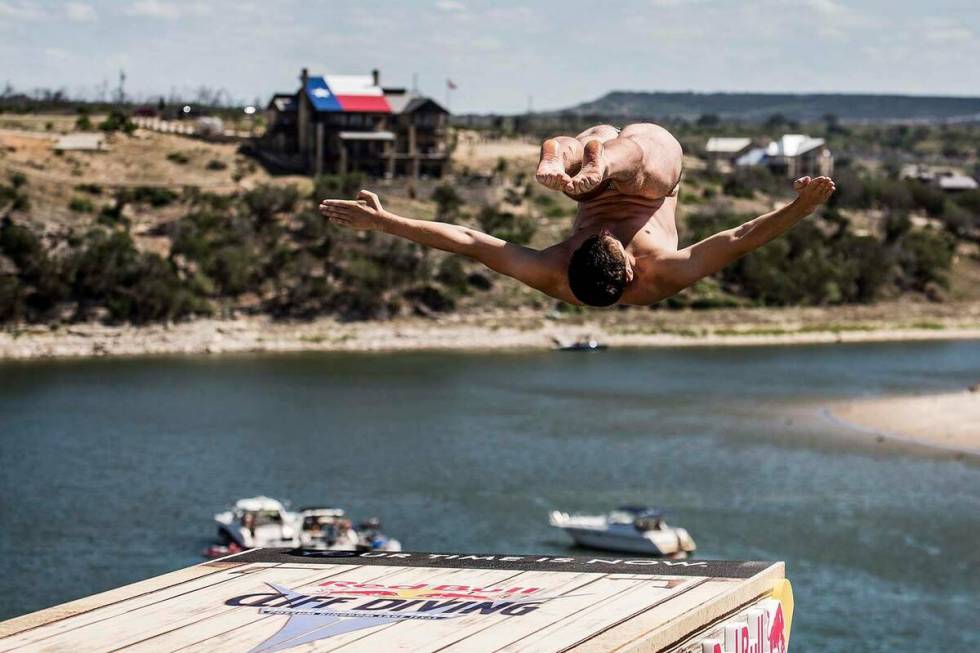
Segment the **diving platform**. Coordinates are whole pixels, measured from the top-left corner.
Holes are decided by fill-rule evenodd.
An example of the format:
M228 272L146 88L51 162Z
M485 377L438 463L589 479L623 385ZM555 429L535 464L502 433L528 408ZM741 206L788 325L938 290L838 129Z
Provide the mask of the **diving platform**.
M792 594L782 563L630 558L619 555L561 556L253 549L139 582L0 623L0 651L126 651L196 651L250 653L340 651L344 653L411 652L567 652L785 653L788 645L793 608Z

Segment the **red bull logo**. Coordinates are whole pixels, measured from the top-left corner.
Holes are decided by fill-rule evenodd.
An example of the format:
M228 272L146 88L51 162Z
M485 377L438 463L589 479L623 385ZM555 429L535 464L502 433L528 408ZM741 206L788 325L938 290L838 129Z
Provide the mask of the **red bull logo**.
M708 638L698 642L699 648L683 649L692 653L787 653L787 642L785 634L785 624L782 606L778 600L768 599L739 616L734 620L724 624Z
M423 583L390 585L374 583L363 583L351 581L326 581L319 585L320 591L337 595L413 599L423 598L438 599L503 600L516 597L525 598L538 592L543 588L532 587L487 588L475 586L452 584L443 584L435 585Z

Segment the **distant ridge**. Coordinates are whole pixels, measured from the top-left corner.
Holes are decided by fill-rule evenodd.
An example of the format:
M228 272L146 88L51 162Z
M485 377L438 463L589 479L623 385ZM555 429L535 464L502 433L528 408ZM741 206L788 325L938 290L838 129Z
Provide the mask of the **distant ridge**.
M877 121L898 120L921 121L963 121L980 120L980 97L957 97L859 94L784 94L738 93L652 92L613 91L593 101L549 113L558 114L695 119L704 114L715 114L722 118L763 121L778 113L789 119L802 121L822 119L826 114L832 114L845 121Z

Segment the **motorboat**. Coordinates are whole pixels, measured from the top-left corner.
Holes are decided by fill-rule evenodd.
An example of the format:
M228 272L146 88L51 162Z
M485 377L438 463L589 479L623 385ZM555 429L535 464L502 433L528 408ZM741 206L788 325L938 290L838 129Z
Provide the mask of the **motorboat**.
M602 351L608 348L607 344L602 343L594 338L588 338L572 342L562 341L556 338L554 339L555 343L555 349L559 351Z
M241 549L257 547L296 547L300 545L300 519L297 513L287 511L281 502L264 495L238 500L230 510L216 514L214 518L217 525L219 544L223 546L235 545Z
M304 549L321 550L355 550L358 542L358 536L344 510L330 507L306 507L299 510L300 525L300 544Z
M214 516L218 529L218 541L205 549L204 556L210 558L221 557L256 547L293 547L316 550L401 551L400 542L383 534L378 518L365 519L355 528L344 510L336 507L316 506L305 507L296 512L288 511L282 502L265 496L238 500L231 509Z
M402 550L401 544L398 540L389 537L382 532L380 519L373 517L363 521L358 525L357 530L359 536L358 549L364 551L377 551L398 552Z
M685 529L666 525L663 510L642 506L623 506L604 515L583 515L552 511L549 516L550 524L565 531L579 546L597 549L650 555L659 557L684 558L695 551L696 545L693 539Z

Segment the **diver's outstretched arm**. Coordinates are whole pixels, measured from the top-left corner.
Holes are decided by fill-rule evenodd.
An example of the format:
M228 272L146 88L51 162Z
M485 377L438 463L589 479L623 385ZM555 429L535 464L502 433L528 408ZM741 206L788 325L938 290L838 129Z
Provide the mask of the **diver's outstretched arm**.
M471 228L439 222L406 218L384 210L377 196L373 193L362 190L354 201L328 199L320 203L320 212L333 223L353 229L382 231L427 246L465 256L478 261L497 272L515 278L529 286L556 297L561 293L559 267L555 267L556 255L550 250L538 250L514 244Z
M793 183L799 194L796 200L784 207L751 220L738 227L722 231L688 247L666 256L659 261L659 278L664 287L663 297L671 296L699 280L716 272L737 259L779 237L825 202L835 190L834 182L828 177L804 177Z

